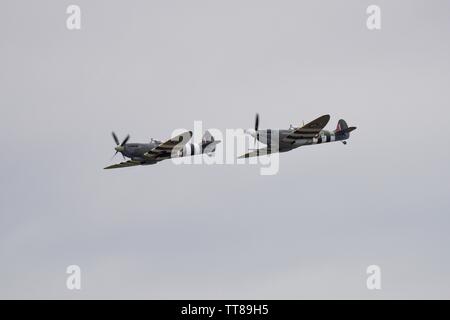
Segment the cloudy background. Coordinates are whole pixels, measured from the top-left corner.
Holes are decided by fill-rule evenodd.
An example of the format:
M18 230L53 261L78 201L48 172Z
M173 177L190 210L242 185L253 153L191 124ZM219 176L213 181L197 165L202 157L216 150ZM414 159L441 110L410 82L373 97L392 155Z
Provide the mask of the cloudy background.
M0 120L1 165L0 172L0 298L150 298L221 298L290 299L313 298L450 298L449 197L450 36L449 1L214 1L9 1L2 1L0 13ZM114 129L121 139L129 132L133 142L146 142L152 137L165 140L175 128L193 128L193 120L202 120L205 128L251 128L255 111L261 114L260 128L284 128L331 113L330 130L340 117L358 127L346 147L339 143L302 148L281 155L278 175L261 176L257 165L175 165L169 161L154 166L105 171L115 147L110 132ZM370 32L366 27L366 7L372 3L382 7L382 30ZM82 30L66 30L66 7L72 3L82 7ZM66 266L78 264L82 271L82 291L69 291L66 287ZM367 265L380 265L382 273L382 291L366 289Z

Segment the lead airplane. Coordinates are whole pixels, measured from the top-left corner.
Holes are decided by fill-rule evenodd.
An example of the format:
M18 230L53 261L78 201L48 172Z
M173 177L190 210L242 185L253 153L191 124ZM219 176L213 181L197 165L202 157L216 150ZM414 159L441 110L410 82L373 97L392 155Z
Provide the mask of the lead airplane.
M256 114L254 129L246 130L246 133L255 138L255 146L257 140L267 145L267 147L251 151L239 157L242 158L256 157L261 155L265 155L277 152L288 152L301 146L318 144L338 141L342 141L345 145L350 136L350 132L356 129L356 127L348 127L346 121L342 119L338 121L337 128L333 131L322 130L328 123L330 119L330 115L324 115L300 127L294 127L292 126L288 129L275 130L269 129L263 130L259 130L259 114Z
M190 156L201 154L206 154L211 155L215 150L216 145L221 141L215 139L207 130L205 133L200 144L187 142L192 138L192 131L187 131L164 142L153 139L148 143L127 143L130 137L129 135L119 144L119 140L114 132L112 132L112 136L116 144L114 157L117 153L121 153L125 161L127 156L130 160L105 167L104 169L111 169L143 165L148 165L155 164L161 161L172 158Z

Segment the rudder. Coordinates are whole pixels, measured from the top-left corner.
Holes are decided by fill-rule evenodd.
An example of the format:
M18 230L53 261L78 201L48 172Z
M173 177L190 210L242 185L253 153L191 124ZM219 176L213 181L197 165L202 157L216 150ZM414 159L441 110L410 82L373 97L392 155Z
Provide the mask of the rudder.
M341 119L338 122L335 132L336 133L340 132L338 131L343 131L348 128L348 126L345 120Z
M345 140L349 138L350 136L350 132L351 132L357 128L355 127L348 127L348 126L345 120L341 119L338 122L336 130L334 132L335 136L337 141Z

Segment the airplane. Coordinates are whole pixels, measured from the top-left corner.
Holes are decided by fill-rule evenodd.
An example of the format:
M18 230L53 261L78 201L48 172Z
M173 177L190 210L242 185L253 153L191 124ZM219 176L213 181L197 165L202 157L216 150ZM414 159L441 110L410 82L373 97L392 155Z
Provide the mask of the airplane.
M254 146L257 140L267 145L267 147L254 150L239 157L242 158L256 157L261 155L265 155L277 152L285 152L290 151L304 145L309 145L340 141L345 145L350 136L350 132L356 129L356 127L348 127L346 121L342 119L338 121L337 127L334 131L322 130L330 120L330 115L324 115L300 127L294 127L291 125L289 129L273 130L269 129L265 130L259 130L259 115L257 112L255 119L255 128L244 131L248 134L254 137Z
M172 158L190 156L201 154L211 155L215 150L217 144L221 142L220 140L215 140L208 130L206 131L202 138L201 144L187 142L192 138L192 131L187 131L164 142L153 139L148 143L127 143L131 135L127 135L121 143L114 132L112 132L112 136L116 144L114 157L119 153L121 153L125 161L127 156L130 160L105 167L104 169L111 169L143 165L148 165L155 164L161 161Z

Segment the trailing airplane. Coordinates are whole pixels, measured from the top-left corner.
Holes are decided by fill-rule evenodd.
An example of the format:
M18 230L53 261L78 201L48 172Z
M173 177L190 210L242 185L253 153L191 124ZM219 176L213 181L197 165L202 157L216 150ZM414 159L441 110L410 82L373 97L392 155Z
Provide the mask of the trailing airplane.
M130 137L129 135L119 144L119 140L114 132L111 133L116 144L114 158L117 153L121 153L125 161L127 156L130 160L106 167L103 169L111 169L143 165L150 165L170 158L190 156L201 154L212 154L215 150L216 145L222 141L216 140L207 130L203 136L201 144L187 142L192 138L192 131L187 131L164 142L153 139L148 143L127 143Z
M254 129L246 130L246 133L254 137L255 145L257 140L267 145L267 147L255 150L241 156L238 158L243 158L256 157L261 155L265 155L277 152L286 152L305 145L309 145L340 141L345 145L350 136L350 132L356 129L356 127L348 127L346 121L342 119L338 121L337 128L333 131L322 130L330 120L330 115L324 115L301 127L294 127L292 126L288 129L275 130L269 129L263 130L259 130L259 114L256 114Z

